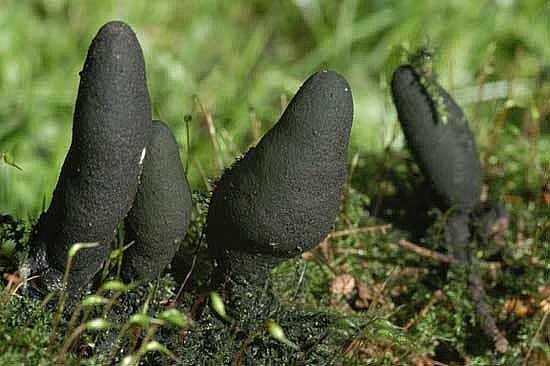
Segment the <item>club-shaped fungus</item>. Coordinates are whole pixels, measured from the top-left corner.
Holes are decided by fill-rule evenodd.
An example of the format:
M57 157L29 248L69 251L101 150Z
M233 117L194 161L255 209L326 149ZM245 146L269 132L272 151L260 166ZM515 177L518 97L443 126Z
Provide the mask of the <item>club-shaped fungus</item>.
M340 204L346 173L349 137L352 124L353 106L351 90L346 80L334 72L323 71L312 75L302 86L291 101L279 120L265 135L258 144L226 171L217 183L211 199L207 220L207 241L211 252L218 262L223 273L233 278L243 278L250 281L263 279L272 267L281 261L296 256L320 243L332 227Z
M400 122L409 146L423 173L427 178L437 195L439 205L444 210L453 207L458 209L469 210L479 202L482 184L482 173L475 142L464 113L447 92L434 81L425 76L420 74L411 66L406 65L398 68L394 73L391 85L394 101ZM434 88L426 88L425 83L431 83ZM442 108L437 108L442 103ZM443 118L442 113L447 113Z
M180 158L176 141L170 129L163 123L159 121L153 121L152 132L143 164L143 168L137 193L132 207L125 221L125 240L131 244L124 252L123 258L122 275L128 280L142 279L144 280L156 278L170 262L184 237L191 218L192 199L190 190Z
M479 267L471 255L470 243L476 240L472 227L476 226L471 214L480 203L480 197L482 186L482 171L474 139L466 118L463 112L453 99L429 74L410 65L400 66L394 73L391 85L394 103L397 109L398 116L409 147L423 172L437 196L436 202L443 211L451 210L446 222L445 235L452 248L455 257L467 266L467 279L470 294L475 305L477 316L484 331L495 343L495 348L502 353L508 348L508 342L499 330L487 302L487 296L484 290Z
M144 58L136 36L129 26L121 22L116 21L105 24L91 43L82 72L74 114L72 142L65 160L49 208L40 218L36 234L32 240L36 251L45 250L45 255L34 254L42 260L47 272L42 278L47 289L55 285L57 273L64 273L69 249L74 243L89 242L101 243L99 247L79 251L72 260L69 279L69 289L76 290L83 288L99 270L110 250L110 244L118 225L129 211L138 187L138 181L151 129L151 105L146 83Z

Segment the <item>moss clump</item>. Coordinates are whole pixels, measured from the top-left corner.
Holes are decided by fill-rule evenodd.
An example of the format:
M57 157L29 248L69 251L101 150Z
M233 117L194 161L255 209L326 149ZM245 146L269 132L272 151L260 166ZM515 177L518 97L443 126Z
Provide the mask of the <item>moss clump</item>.
M292 100L275 126L246 155L223 174L213 193L207 219L207 241L213 256L217 258L223 272L232 276L261 281L273 266L283 260L294 256L320 243L333 225L340 203L346 171L349 135L352 123L353 107L351 90L345 79L333 72L324 71L312 75L303 85Z
M54 365L56 355L48 349L48 345L51 339L55 349L60 345L62 334L54 334L52 340L50 324L53 316L42 307L38 301L16 295L11 295L5 290L1 288L0 293L0 365Z
M16 256L21 250L23 246L28 240L31 229L29 224L19 221L8 215L0 215L0 271L4 272L8 272L16 270L17 266Z

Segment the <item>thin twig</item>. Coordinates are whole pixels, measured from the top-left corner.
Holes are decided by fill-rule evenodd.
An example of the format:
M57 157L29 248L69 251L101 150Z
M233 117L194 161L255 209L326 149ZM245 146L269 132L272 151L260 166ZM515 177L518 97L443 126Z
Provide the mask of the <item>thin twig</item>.
M335 253L337 254L348 255L367 256L368 254L367 250L355 248L335 248Z
M27 282L28 282L35 279L40 278L40 275L36 275L26 278L17 284L11 295L15 295L19 289L23 286L26 286ZM8 288L9 290L9 287Z
M470 265L469 273L468 275L469 289L472 299L477 310L477 314L481 326L485 333L491 337L494 343L496 351L500 353L505 353L509 347L509 343L503 333L499 330L491 313L491 309L487 302L487 296L483 286L482 280L477 267L479 263L473 259Z
M302 270L300 274L300 277L296 286L296 288L292 298L295 301L300 291L304 277L307 267L307 261L303 266Z
M219 158L219 154L218 147L216 140L216 131L215 126L213 122L211 114L205 109L199 98L195 95L195 101L204 117L204 121L207 128L210 143L212 151L212 168L214 175L217 175L217 172L221 170L223 165Z
M328 260L319 253L317 252L315 256L313 257L322 268L323 266L323 265L330 270L331 274L335 277L339 274L338 273L332 266Z
M397 246L411 251L421 256L429 258L439 262L451 264L462 264L464 263L445 254L420 246L404 239L400 239L397 243L390 243L389 246ZM367 256L368 252L364 249L352 248L336 248L335 250L336 254ZM480 261L481 267L492 270L499 270L502 266L501 262L490 261ZM326 240L332 238L330 233ZM338 234L342 232L334 232Z
M534 347L535 341L539 336L546 323L548 318L550 314L550 311L546 311L535 333L534 337L533 337L528 351L523 362L522 366L526 366L528 361L530 358Z
M464 262L439 252L425 248L409 241L402 239L396 243L392 243L389 245L395 245L400 247L411 251L421 256L429 258L436 261L455 265L458 264L464 264ZM486 269L491 269L493 270L501 268L502 266L501 262L489 261L480 261L480 266Z
M372 300L368 306L366 312L366 314L370 314L371 310L378 303L379 299L386 288L394 272L398 266L396 266L391 269L389 274L385 280L384 281L382 285L379 289L374 295Z
M203 239L204 233L201 233L201 235L197 243L197 247L196 247L191 266L178 290L177 294L171 302L169 307L175 307L177 301L181 295L195 267L199 252L201 244Z
M239 366L242 364L241 361L243 355L244 355L245 351L248 346L254 339L256 335L256 333L252 333L242 342L238 352L237 352L233 358L231 365L234 366Z
M328 234L327 239L331 239L358 234L362 233L375 232L380 232L384 233L391 228L391 224L386 224L384 225L372 226L366 227L362 227L350 229L339 231L332 232Z
M462 262L456 259L449 256L436 251L425 248L404 239L402 239L397 242L397 245L400 247L409 250L421 256L429 258L434 260L440 262L451 264L461 264Z
M176 304L183 291L184 288L194 269L198 255L194 255L192 262L191 267L183 281L176 295L173 300L170 304L170 307L175 307Z
M428 312L439 300L443 298L444 293L440 290L436 290L433 294L433 296L429 303L423 308L421 310L419 314L423 318ZM413 326L415 322L415 318L414 318L410 320L409 321L405 326L406 329L410 329Z

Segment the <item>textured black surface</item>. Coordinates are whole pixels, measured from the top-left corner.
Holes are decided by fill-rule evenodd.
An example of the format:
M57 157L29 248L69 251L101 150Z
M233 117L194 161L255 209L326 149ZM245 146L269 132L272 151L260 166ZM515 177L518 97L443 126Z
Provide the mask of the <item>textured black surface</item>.
M471 209L479 200L482 184L482 173L474 139L468 125L465 115L449 94L433 80L427 79L434 87L436 91L443 99L447 115L447 123L442 122L436 111L436 103L425 87L420 81L420 75L410 66L401 66L395 71L391 84L394 102L396 106L400 122L409 146L423 172L427 177L437 195L440 206L444 209L454 206L465 209Z
M471 238L471 233L469 227L469 216L461 211L457 210L450 213L446 221L445 230L445 236L447 241L451 244L453 257L462 262L468 262L470 255L468 245Z
M212 254L220 260L226 271L248 275L258 269L266 272L271 265L283 259L292 257L319 244L333 225L339 206L346 174L348 145L353 113L353 102L350 88L345 79L335 73L323 71L312 75L302 86L290 103L277 123L256 146L224 173L213 193L207 219L207 241ZM264 261L270 266L263 266Z
M438 197L440 208L446 210L453 207L445 228L445 235L452 248L454 257L466 264L468 288L476 310L478 320L485 333L494 341L497 351L505 352L509 343L497 327L487 300L477 260L472 255L470 245L472 241L477 244L476 240L479 235L472 235L471 228L486 233L489 229L477 213L476 206L480 207L480 196L482 185L482 173L475 143L464 113L447 92L432 79L407 65L398 68L393 75L392 84L392 91L400 122L411 150L424 174L428 179ZM505 213L501 210L494 210L495 220L486 215L490 221L494 221ZM441 114L446 112L446 122ZM445 107L441 111L441 103Z
M126 242L135 241L124 253L122 272L124 278L130 281L137 279L151 279L159 275L170 262L184 237L191 219L192 199L190 190L180 158L177 143L170 129L163 123L159 121L153 121L152 132L143 164L143 168L138 189L133 206L125 220Z
M90 46L81 76L74 116L72 142L55 189L50 207L40 219L37 236L33 239L33 245L46 247L48 266L63 272L65 267L68 249L76 242L100 242L102 247L80 251L73 260L70 279L70 289L81 289L97 273L110 249L110 244L117 226L128 213L137 190L138 180L141 169L141 157L150 135L151 109L145 74L145 67L142 52L136 36L129 26L121 22L109 22L101 28Z

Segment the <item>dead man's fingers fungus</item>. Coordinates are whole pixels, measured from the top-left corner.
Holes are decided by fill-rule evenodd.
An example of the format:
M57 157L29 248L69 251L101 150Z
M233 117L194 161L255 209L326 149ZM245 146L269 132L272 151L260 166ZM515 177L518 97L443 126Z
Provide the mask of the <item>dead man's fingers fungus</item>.
M130 281L136 279L149 280L157 277L170 262L184 237L191 219L192 197L179 154L177 143L170 129L161 121L153 121L152 132L143 164L143 168L137 193L132 207L125 221L125 241L132 244L124 251L123 259L122 274L124 278Z
M231 277L240 277L251 280L264 278L274 265L314 247L322 241L332 227L340 204L346 173L349 137L352 123L353 105L351 90L346 80L334 72L323 71L312 75L302 86L291 101L277 123L266 134L257 145L225 172L217 183L211 199L207 220L207 239L210 251L218 261L223 272Z
M110 250L110 245L116 228L129 211L138 187L138 181L151 130L151 106L146 81L144 59L136 36L130 27L122 22L114 21L104 25L91 43L83 69L80 73L81 79L74 113L72 142L61 171L49 208L40 218L36 235L32 238L33 246L45 248L45 262L49 271L64 273L69 249L74 243L91 242L100 243L99 247L82 250L73 257L69 280L69 288L79 290L89 283L93 276L98 272ZM46 283L46 288L53 284Z

